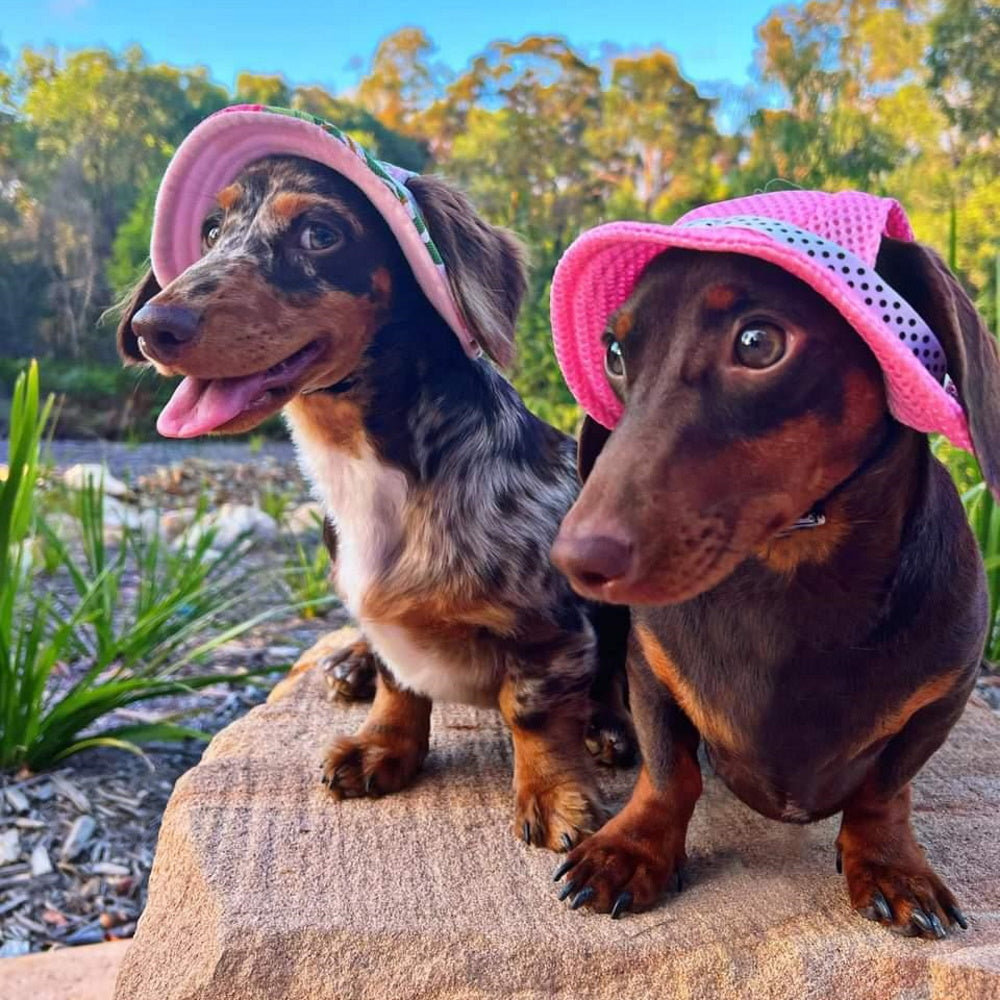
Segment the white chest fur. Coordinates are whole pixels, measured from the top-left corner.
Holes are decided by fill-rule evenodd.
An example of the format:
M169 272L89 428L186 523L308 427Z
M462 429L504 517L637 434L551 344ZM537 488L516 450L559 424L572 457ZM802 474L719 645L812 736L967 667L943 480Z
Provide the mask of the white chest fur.
M446 661L438 650L399 625L365 619L361 613L369 586L390 568L389 563L405 544L403 518L408 489L405 475L380 461L369 444L363 440L355 455L333 446L315 433L309 423L288 418L301 465L337 530L336 588L350 613L360 624L367 639L401 684L416 692L437 700L489 705L496 687L493 664L454 663Z
M367 589L376 577L385 570L388 559L399 544L403 530L402 515L407 493L407 483L403 473L380 462L368 442L362 440L356 455L335 447L313 435L308 427L291 420L292 433L304 473L311 481L337 531L337 588L349 611L357 618Z

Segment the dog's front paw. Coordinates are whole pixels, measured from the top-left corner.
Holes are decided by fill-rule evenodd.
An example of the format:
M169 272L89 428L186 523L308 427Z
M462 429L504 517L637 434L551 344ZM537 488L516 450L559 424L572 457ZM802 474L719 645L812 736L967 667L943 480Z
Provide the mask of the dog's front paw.
M352 701L371 701L375 694L378 664L378 659L366 640L362 638L321 658L319 663L331 700Z
M572 910L585 906L616 918L631 910L651 908L671 887L680 892L682 885L682 871L686 858L683 848L663 850L661 839L651 840L613 819L609 824L574 848L554 873L554 881L565 880L558 895L560 900L570 899Z
M376 797L397 791L412 783L427 754L427 744L404 733L385 731L338 738L328 752L323 767L323 782L338 799L368 796Z
M908 864L902 860L896 863L856 852L846 852L838 861L846 879L851 905L864 917L879 923L904 936L917 936L930 939L940 939L947 936L948 929L956 925L966 928L967 922L953 895L938 876L926 864Z
M637 741L631 719L627 713L605 705L596 705L592 714L586 736L586 747L594 759L602 765L621 767L631 766L635 761L637 753Z
M581 781L569 779L548 784L538 783L519 788L516 795L513 833L527 843L557 851L567 851L582 837L599 828L606 818L607 813L596 787Z

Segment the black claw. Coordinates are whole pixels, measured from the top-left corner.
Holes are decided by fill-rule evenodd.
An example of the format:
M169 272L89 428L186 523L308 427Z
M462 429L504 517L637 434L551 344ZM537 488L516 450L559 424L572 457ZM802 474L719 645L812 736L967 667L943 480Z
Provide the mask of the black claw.
M561 837L561 841L564 848L567 851L571 850L573 844L573 840L569 833L563 833Z
M937 939L943 939L947 937L947 933L939 918L934 913L930 913L929 917L933 933Z
M675 887L678 894L683 891L683 877L681 869L677 869L675 873Z
M569 871L576 865L576 861L567 859L558 866L553 875L553 881L557 882Z
M375 775L371 774L366 778L364 788L365 795L368 796L377 797L378 791L375 785Z
M932 925L927 915L920 908L914 908L911 914L911 922L922 932L930 934L934 933Z
M610 914L611 918L616 920L620 918L623 914L627 912L633 900L633 895L627 891L623 891L616 899L614 903Z
M530 845L532 841L531 838L531 825L528 820L524 820L522 828L522 837L526 845Z
M968 929L968 922L966 917L956 904L945 908L946 913L953 923L957 923L963 930Z
M575 881L571 880L565 884L558 897L559 901L562 901L569 897L576 889Z
M891 922L892 918L892 912L887 901L881 892L876 892L873 897L872 901L872 905L876 912L877 917L882 921Z
M836 856L836 870L838 874L843 874L843 866L842 855L839 849Z
M596 891L592 886L587 886L575 897L571 903L571 909L576 910L594 897Z

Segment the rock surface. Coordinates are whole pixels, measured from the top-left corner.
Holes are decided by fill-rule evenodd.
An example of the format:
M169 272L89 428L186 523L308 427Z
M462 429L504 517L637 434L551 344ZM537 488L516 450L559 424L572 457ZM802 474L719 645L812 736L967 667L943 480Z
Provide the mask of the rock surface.
M0 968L0 1000L111 1000L118 969L129 946L129 942L116 942L74 948L4 960Z
M1000 995L1000 724L984 705L974 704L915 785L915 826L932 862L956 892L972 927L941 943L898 938L852 913L834 863L835 819L805 827L775 824L744 808L715 778L709 778L690 831L686 890L651 912L617 921L559 905L551 878L556 859L511 837L510 743L496 713L449 706L435 708L430 756L419 783L396 797L336 804L318 781L323 750L333 735L356 729L366 708L330 705L308 656L274 699L218 734L199 765L178 782L163 822L146 911L117 983L116 1000L466 1000L473 998L687 998L789 998L987 1000ZM604 774L604 788L616 803L625 798L634 774Z

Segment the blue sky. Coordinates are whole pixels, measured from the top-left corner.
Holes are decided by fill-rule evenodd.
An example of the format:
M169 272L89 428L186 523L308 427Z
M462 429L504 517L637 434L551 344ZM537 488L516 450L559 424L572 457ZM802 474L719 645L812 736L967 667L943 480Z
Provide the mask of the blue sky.
M515 39L529 33L562 33L593 58L609 43L627 51L660 45L678 55L685 75L696 81L747 82L754 52L754 29L776 0L670 0L631 2L612 0L568 0L547 4L525 0L462 0L428 0L423 4L371 0L314 2L310 0L172 0L4 0L0 7L0 43L12 57L23 45L40 46L49 42L68 49L102 44L117 49L138 42L154 60L183 65L207 64L216 80L230 87L240 70L285 74L294 83L319 83L333 90L348 90L357 80L357 64L366 65L380 37L402 25L421 24L439 47L438 58L456 70L488 42L498 38Z

